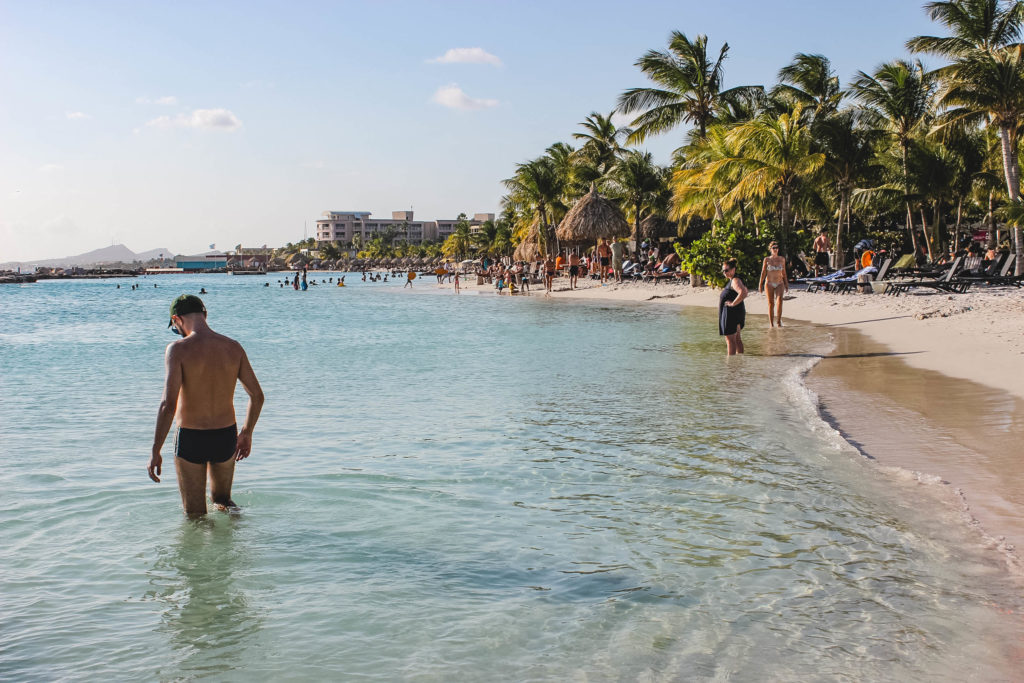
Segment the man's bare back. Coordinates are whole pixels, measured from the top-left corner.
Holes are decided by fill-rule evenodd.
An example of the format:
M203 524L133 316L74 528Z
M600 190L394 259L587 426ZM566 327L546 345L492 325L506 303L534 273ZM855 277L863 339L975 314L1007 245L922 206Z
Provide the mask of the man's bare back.
M251 449L251 436L265 398L244 351L239 343L210 329L206 322L205 307L197 297L182 296L172 304L171 324L184 338L168 345L165 356L167 372L163 396L158 414L151 459L148 470L150 478L158 482L162 464L161 448L176 415L179 427L175 440L175 464L185 512L190 515L206 513L206 480L210 480L212 500L220 507L235 507L230 494L235 462L247 458ZM236 381L241 381L250 398L242 430L236 431L233 398Z

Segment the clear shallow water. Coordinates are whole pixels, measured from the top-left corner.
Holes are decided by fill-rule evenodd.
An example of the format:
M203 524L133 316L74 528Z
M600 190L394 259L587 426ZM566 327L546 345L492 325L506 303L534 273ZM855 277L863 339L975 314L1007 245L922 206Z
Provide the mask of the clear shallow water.
M991 680L1011 678L1023 662L1019 591L961 521L929 488L884 479L819 421L794 378L827 339L806 326L769 338L752 319L746 358L725 359L712 312L441 294L424 281L412 293L390 284L312 287L307 293L279 289L274 277L168 276L129 281L54 281L0 290L0 679L399 680ZM174 295L206 286L211 326L242 341L268 397L250 458L237 469L234 497L244 512L185 521L166 445L164 483L150 483L144 472L161 385L167 306Z

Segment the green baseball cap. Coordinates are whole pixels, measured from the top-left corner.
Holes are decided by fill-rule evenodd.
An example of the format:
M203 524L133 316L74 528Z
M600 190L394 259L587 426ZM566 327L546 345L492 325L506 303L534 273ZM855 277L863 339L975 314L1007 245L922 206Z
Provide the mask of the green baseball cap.
M188 294L183 294L176 298L172 303L170 307L170 314L172 317L176 315L181 316L191 313L200 312L205 314L207 312L205 306L200 298L194 295ZM174 324L172 319L168 325L168 329Z

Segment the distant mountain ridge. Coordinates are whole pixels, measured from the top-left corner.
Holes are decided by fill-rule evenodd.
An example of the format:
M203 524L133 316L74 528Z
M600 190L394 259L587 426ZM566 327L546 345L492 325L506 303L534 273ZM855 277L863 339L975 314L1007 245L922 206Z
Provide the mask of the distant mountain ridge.
M118 244L90 251L79 255L58 258L27 261L0 263L0 269L12 270L17 268L46 267L96 266L108 264L123 263L129 264L136 261L143 262L159 258L161 254L166 258L173 258L177 252L164 248L153 249L137 253L132 251L123 244Z

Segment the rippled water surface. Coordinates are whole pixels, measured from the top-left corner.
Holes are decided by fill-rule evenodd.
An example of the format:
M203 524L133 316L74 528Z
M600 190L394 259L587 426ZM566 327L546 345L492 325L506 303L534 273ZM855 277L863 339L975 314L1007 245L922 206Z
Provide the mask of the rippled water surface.
M727 359L711 311L441 293L419 280L415 293L390 285L315 286L305 293L278 288L275 277L160 276L130 281L51 281L0 290L0 680L146 680L999 680L1023 669L1019 591L944 499L928 487L886 479L818 420L797 379L829 340L814 328L794 327L772 337L752 319L747 357ZM163 484L149 482L145 470L162 380L167 308L173 296L205 286L211 326L242 341L268 397L250 458L236 470L234 498L245 510L189 522L182 516L167 442Z

